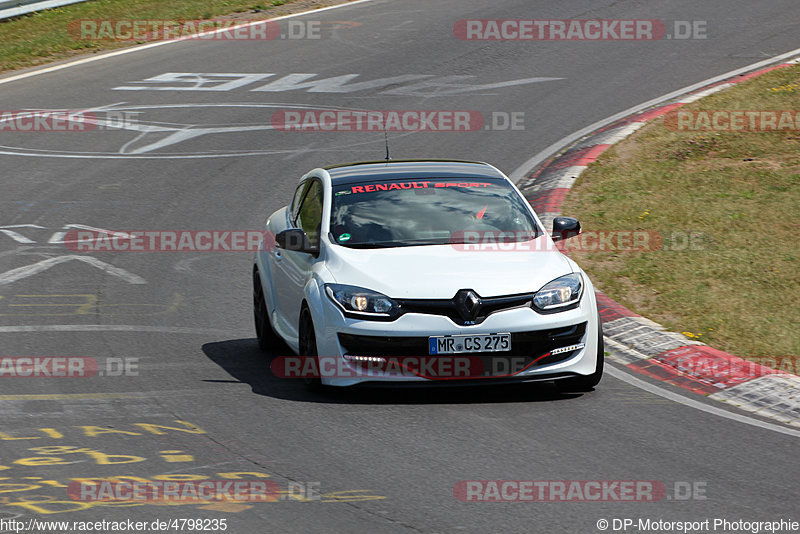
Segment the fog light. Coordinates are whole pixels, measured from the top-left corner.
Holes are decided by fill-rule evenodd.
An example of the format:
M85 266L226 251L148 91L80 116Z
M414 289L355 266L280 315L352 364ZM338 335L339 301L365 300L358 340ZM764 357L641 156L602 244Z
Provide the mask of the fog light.
M568 352L585 348L585 344L581 343L579 344L573 345L565 347L558 348L551 351L551 354L554 355Z
M356 363L382 363L386 362L386 358L377 356L370 356L348 355L344 355L344 358L348 361Z

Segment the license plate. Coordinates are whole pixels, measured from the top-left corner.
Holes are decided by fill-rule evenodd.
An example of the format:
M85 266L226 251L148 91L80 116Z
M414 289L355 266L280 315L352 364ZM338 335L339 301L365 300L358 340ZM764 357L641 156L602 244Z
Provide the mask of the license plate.
M489 352L503 352L511 350L511 333L501 333L499 334L467 335L439 336L429 337L429 354L449 354L466 353Z

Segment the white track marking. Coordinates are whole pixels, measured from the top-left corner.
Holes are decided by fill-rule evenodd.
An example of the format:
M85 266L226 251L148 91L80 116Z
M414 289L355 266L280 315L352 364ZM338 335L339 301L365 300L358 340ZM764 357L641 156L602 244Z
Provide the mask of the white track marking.
M612 366L608 366L605 370L606 373L622 381L651 393L692 408L746 424L796 437L800 437L800 431L752 418L745 415L727 411L689 398L667 390L631 375L629 373Z
M509 175L515 183L522 179L528 171L565 146L613 122L706 86L784 59L792 58L800 54L800 48L790 52L702 81L635 106L592 124L552 144L528 160ZM657 395L693 408L747 424L800 438L800 431L790 429L719 409L671 392L637 378L621 370L608 366L607 373L629 384ZM130 325L34 325L30 326L0 326L0 332L88 331L139 331L177 333L213 333L208 329L197 329L174 327L142 327ZM183 41L188 39L156 42L103 54L27 72L0 79L0 85L23 79L113 57ZM270 19L276 21L376 1L374 0L357 0L353 2ZM248 26L264 21L254 21L244 26ZM217 30L207 33L212 34L224 30ZM791 60L797 62L799 58Z
M652 107L674 99L717 82L724 81L737 75L768 66L779 61L800 55L800 48L789 52L710 78L648 101L615 114L592 124L565 137L549 146L525 162L508 176L515 184L523 179L528 172L543 161L568 145L601 128L622 119Z
M69 324L67 325L26 325L0 326L0 333L52 332L141 332L175 334L186 334L236 336L244 336L251 337L251 333L235 330L228 330L208 328L131 325L97 324Z
M686 97L679 100L679 103L686 104L691 103L706 97L717 92L727 89L735 85L736 84L730 83L724 83L699 92L691 94Z
M0 146L0 154L33 157L48 157L98 159L125 159L134 158L175 159L233 157L273 154L282 155L294 155L308 152L307 148L295 149L247 151L225 153L193 154L149 154L152 150L173 144L202 135L245 132L276 129L272 124L232 125L223 125L208 127L198 125L146 122L138 120L114 121L107 121L100 119L98 123L112 129L139 132L138 136L124 144L117 153L60 153L48 154L46 150L26 152L6 151L2 148L14 148ZM318 106L302 104L280 103L210 103L188 104L161 104L124 106L125 101L114 104L88 108L82 112L115 111L138 113L142 110L184 108L218 108L223 107L244 108L267 108L284 109L288 107L300 109L323 110L343 110L366 111L358 108L349 108L338 106ZM375 140L350 143L334 149L321 148L316 151L337 151L355 147L374 144ZM145 136L151 133L169 135L134 149L128 148L137 143L144 143ZM401 135L412 135L412 131Z
M31 228L44 229L44 227L32 224L23 224L19 225L12 225L4 226L0 227L0 233L4 234L11 238L20 243L27 244L35 244L36 242L25 236L11 229L14 228Z
M29 265L16 268L0 274L0 285L8 284L32 276L49 269L59 264L75 260L84 262L98 268L107 273L118 277L131 284L145 284L148 282L141 277L126 270L107 263L90 256L82 256L69 255L54 257Z
M610 144L612 145L623 140L644 126L646 124L643 122L634 122L618 128L610 137L603 140L603 144Z
M194 83L192 87L182 86L168 86L164 87L142 86L120 86L112 88L116 90L127 90L132 91L149 90L172 91L178 90L189 91L229 91L274 76L276 73L257 73L253 74L237 73L179 73L170 72L132 83L146 83L151 82L167 83L171 82L188 83ZM207 82L217 83L206 88ZM221 80L221 78L234 78L231 80Z
M185 38L181 38L174 40L156 42L124 49L104 54L87 57L77 60L15 75L0 79L0 84L3 84L80 65L156 47L191 40L197 40L195 36L188 36ZM241 25L241 27L249 27L256 24L262 24L265 20L272 21L284 20L350 6L377 1L375 0L357 0L352 2L312 10L300 13L293 14L267 19L254 21ZM224 28L199 34L197 36L214 34L229 30Z
M125 239L132 237L128 234L123 232L113 232L109 230L99 228L80 224L67 224L63 226L63 231L55 232L48 241L48 244L65 244L64 239L70 229L76 229L85 230L102 234L106 234ZM69 241L65 243L76 243L79 241Z
M707 86L733 77L740 74L756 70L780 61L795 58L788 62L793 64L799 62L800 48L750 65L694 84L630 108L594 123L565 137L541 151L515 170L509 176L514 183L518 183L535 167L558 151L603 127L657 105L670 101ZM708 405L664 389L638 378L619 368L608 366L605 372L631 385L673 401L699 410L743 423L800 438L800 431L787 428ZM716 87L702 92L706 95L719 91ZM683 100L695 101L689 97Z

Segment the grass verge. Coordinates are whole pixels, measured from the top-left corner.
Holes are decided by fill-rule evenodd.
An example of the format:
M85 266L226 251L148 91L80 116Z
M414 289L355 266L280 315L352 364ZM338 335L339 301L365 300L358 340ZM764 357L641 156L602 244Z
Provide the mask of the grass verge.
M93 0L87 2L39 12L0 22L0 73L69 58L79 54L96 53L142 43L146 41L126 41L79 39L80 35L68 30L70 24L83 19L100 20L167 20L186 21L215 18L246 21L256 19L265 19L353 1L349 0L199 0L184 1L164 0Z
M580 176L563 206L563 213L578 217L585 229L658 231L664 238L664 248L683 249L646 252L572 252L573 257L587 270L600 290L637 312L689 337L743 357L797 357L800 353L800 276L798 271L800 228L800 123L795 131L771 132L703 132L677 131L660 117L605 153ZM686 110L800 110L800 66L778 69L679 109ZM680 235L683 247L669 240Z

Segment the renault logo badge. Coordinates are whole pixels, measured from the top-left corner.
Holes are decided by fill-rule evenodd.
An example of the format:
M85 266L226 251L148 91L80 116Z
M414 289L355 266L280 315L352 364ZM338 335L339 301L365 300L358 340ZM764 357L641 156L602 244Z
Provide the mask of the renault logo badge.
M457 292L454 301L458 312L463 321L474 321L481 309L482 301L475 291L468 289L464 289Z

